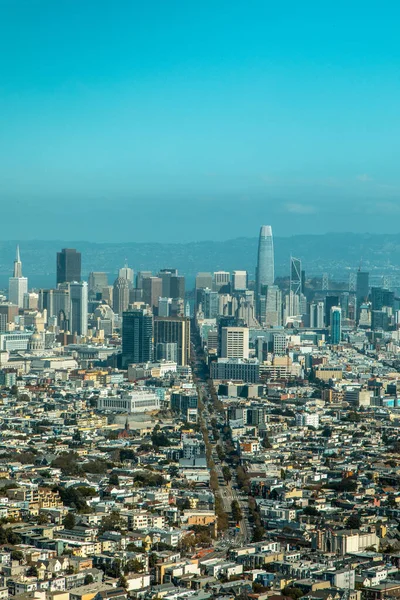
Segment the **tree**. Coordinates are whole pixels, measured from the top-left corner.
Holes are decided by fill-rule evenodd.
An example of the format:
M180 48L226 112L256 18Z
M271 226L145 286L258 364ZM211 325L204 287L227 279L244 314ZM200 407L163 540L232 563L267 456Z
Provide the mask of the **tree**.
M23 552L22 551L14 550L11 553L11 559L16 561L20 561L23 560L24 556Z
M84 581L84 585L89 585L93 583L94 581L93 575L89 573L89 574L86 575Z
M144 566L142 562L137 559L132 559L127 561L124 568L124 573L126 574L131 572L136 573L142 573L144 570Z
M125 589L126 590L128 585L127 580L125 576L121 575L118 580L118 587L121 587Z
M302 595L303 597L303 591L298 588L288 586L283 589L283 595L291 597L294 600L298 600Z
M68 512L64 518L63 523L65 529L69 530L74 528L76 524L76 520L74 515L72 512Z
M347 520L346 523L346 527L349 529L359 529L361 525L361 521L360 517L356 514L352 514Z
M264 449L268 449L272 448L272 446L267 436L266 436L262 439L261 444Z
M27 576L30 577L38 577L38 571L36 567L37 566L30 566L27 571Z
M119 487L119 479L118 474L113 472L113 473L110 474L109 481L109 485L115 486Z
M239 504L237 500L234 500L231 504L231 509L232 517L235 522L237 522L241 521L243 517L241 509Z
M227 484L229 481L231 481L232 477L229 467L225 466L224 466L222 470L223 477Z

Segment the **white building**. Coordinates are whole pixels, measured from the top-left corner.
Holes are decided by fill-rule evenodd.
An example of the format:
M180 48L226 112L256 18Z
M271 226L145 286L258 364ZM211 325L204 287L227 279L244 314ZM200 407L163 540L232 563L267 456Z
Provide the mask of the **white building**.
M306 427L311 426L317 429L319 426L319 415L316 413L297 413L296 416L296 425L302 427Z
M149 411L159 410L160 406L160 402L159 398L155 393L144 388L140 388L129 392L124 392L120 395L116 396L108 396L104 394L100 395L97 402L97 408L100 410L109 410L113 412L136 413L151 412Z
M244 327L223 327L221 335L222 336L221 343L221 358L236 358L247 359L249 356L249 329Z
M247 289L247 271L234 270L232 278L233 288L234 291L243 291Z

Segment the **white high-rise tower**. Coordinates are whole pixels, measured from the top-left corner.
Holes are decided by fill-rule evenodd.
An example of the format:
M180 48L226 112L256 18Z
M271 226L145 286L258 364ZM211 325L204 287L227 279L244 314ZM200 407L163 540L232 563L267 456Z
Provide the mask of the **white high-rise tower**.
M19 245L16 249L16 257L14 261L13 277L9 277L9 291L8 298L10 302L16 305L21 308L23 308L24 302L24 296L28 291L28 279L22 276L22 265L20 257Z

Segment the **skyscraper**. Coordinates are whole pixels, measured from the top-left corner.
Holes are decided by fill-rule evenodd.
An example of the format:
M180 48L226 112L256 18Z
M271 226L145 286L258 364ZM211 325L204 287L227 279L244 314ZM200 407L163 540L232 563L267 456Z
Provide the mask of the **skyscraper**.
M70 291L70 300L71 304L70 315L70 330L72 334L76 334L84 337L87 333L88 323L88 286L87 282L72 282L69 287Z
M119 269L118 277L127 280L129 289L133 288L134 282L134 273L133 269L129 268L126 262L123 268Z
M122 337L122 367L126 367L132 363L140 363L152 360L153 354L153 315L146 310L142 309L128 310L123 314Z
M367 272L358 271L356 281L356 292L357 302L359 306L368 299L369 293L369 273Z
M166 343L175 344L177 345L177 358L178 364L183 366L189 364L190 352L190 319L183 317L154 317L154 344L156 348L158 344Z
M301 260L291 256L290 261L290 290L294 294L299 296L302 292L302 277Z
M20 257L19 246L17 246L16 251L16 257L14 261L13 276L9 278L9 291L8 298L10 302L16 305L20 308L23 308L24 295L28 292L28 282L27 278L22 276L22 263Z
M272 227L263 225L260 230L258 250L258 256L256 272L256 291L259 296L261 294L266 286L274 284L274 255L272 231Z
M90 272L89 275L88 284L88 288L89 294L94 294L101 293L108 285L108 278L106 272Z
M142 281L143 295L143 299L146 304L153 308L158 308L159 297L162 297L162 279L158 277L145 277Z
M185 277L177 275L175 276L171 276L170 283L170 298L180 298L185 299Z
M236 358L247 359L249 356L249 329L246 327L222 327L221 354L221 358Z
M341 342L341 308L337 306L332 306L330 313L330 318L331 324L330 322L331 342L332 344L337 345Z
M266 302L265 315L265 324L268 326L280 326L282 323L282 293L278 286L272 285L267 288Z
M68 282L81 282L81 253L75 249L65 248L62 251L57 253L57 284Z
M248 281L247 271L235 270L233 271L232 282L233 292L239 291L243 291L247 289L247 279Z
M120 316L128 309L129 303L129 287L130 283L128 279L122 277L118 277L115 281L113 287L113 311Z

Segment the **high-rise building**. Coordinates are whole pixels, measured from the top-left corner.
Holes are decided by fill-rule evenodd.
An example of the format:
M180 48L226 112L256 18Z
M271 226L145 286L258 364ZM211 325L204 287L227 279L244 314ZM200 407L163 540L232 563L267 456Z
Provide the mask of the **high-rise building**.
M319 301L321 302L313 303L310 306L310 327L320 329L324 328L325 324L325 307L324 302Z
M282 323L282 293L278 286L272 285L267 287L266 301L265 316L265 324L271 327L276 326L280 326Z
M208 288L202 289L202 297L201 301L202 307L202 311L204 315L204 318L209 319L213 319L218 317L219 311L219 297L218 292L212 290Z
M103 272L90 272L88 280L88 289L89 295L94 295L102 292L104 288L108 287L108 278L107 273Z
M337 295L329 295L325 297L325 323L326 327L330 327L330 323L331 311L332 307L336 307L339 306L339 296Z
M259 296L267 285L274 285L274 254L272 230L272 226L262 226L260 230L258 250L258 256L256 272L256 291Z
M154 344L156 348L158 344L163 344L168 343L177 344L177 360L178 364L183 366L189 364L190 354L190 320L185 317L154 317Z
M18 306L14 304L7 302L9 303L0 303L0 331L3 332L7 331L9 324L13 323L18 314Z
M57 284L69 282L80 282L82 278L81 275L81 253L75 249L65 248L57 253Z
M357 303L359 306L367 300L369 295L369 273L367 272L357 271L356 287L356 291Z
M87 333L88 323L88 286L87 282L71 282L69 286L71 307L70 314L70 330L72 334L76 334L84 337Z
M158 308L159 297L162 297L162 279L158 277L147 277L142 279L143 297L144 302L153 308Z
M129 289L133 288L134 282L134 273L133 269L128 267L127 262L124 267L120 268L118 273L118 277L127 280Z
M171 293L171 278L178 275L178 271L175 269L161 269L158 274L158 276L162 281L162 297L173 297Z
M48 309L48 317L57 317L57 324L61 329L65 331L69 329L70 316L71 310L70 288L69 284L60 284L56 290L52 290L52 294L48 298L50 309Z
M218 292L223 291L225 291L229 292L230 277L230 273L226 271L218 271L213 273L213 290Z
M142 289L143 287L143 279L146 278L152 277L152 272L150 271L138 271L136 279L136 286L138 289Z
M129 288L130 284L128 279L122 277L118 277L115 281L113 287L113 311L120 316L128 309L129 303Z
M22 263L20 257L19 246L17 246L16 253L16 258L14 262L13 276L9 278L9 291L8 298L10 302L16 305L20 308L23 308L24 300L24 296L28 291L28 282L27 278L22 276Z
M173 275L170 280L170 298L180 298L185 299L185 276Z
M129 364L141 363L151 361L153 356L153 317L151 313L144 309L135 309L123 312L122 337L122 366L125 367Z
M247 271L234 270L233 272L232 279L232 287L234 292L243 291L247 290L248 282L248 276Z
M295 295L299 296L302 292L302 277L301 260L294 257L290 257L290 289Z
M195 284L196 291L198 289L212 288L213 280L213 275L209 272L199 272L196 277Z
M221 358L236 358L247 359L249 356L249 329L246 327L222 327L221 352Z
M166 298L159 298L158 315L158 316L163 317L169 317L171 312L172 298L164 297Z
M340 344L341 340L341 308L337 306L333 306L330 311L330 326L331 342L334 346Z

